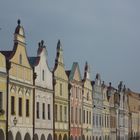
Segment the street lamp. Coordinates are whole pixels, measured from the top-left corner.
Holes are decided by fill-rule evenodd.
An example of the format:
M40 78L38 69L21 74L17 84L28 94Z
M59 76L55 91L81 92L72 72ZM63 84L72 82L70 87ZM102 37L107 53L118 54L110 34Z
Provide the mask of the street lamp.
M87 133L88 131L88 126L86 129Z
M15 116L13 120L14 126L16 126L17 122L17 120Z

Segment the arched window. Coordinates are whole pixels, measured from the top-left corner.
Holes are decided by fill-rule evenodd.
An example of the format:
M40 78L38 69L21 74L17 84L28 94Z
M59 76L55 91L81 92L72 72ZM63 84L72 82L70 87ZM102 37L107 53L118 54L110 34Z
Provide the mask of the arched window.
M2 129L0 129L0 136L1 140L5 140L4 133Z

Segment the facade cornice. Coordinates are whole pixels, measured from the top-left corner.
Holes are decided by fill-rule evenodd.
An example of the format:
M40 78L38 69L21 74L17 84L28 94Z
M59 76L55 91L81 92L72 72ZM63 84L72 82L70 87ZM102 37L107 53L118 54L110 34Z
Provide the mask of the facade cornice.
M31 84L22 82L18 80L12 79L10 77L9 81L11 85L12 83L15 84L22 86L24 86L29 88L33 88L35 87Z
M37 86L36 84L35 89L42 91L53 93L54 93L53 89L50 89L39 86Z
M66 80L62 78L55 76L54 79L56 80L63 81L63 82L68 83L68 80ZM57 82L58 81L56 81L56 82Z

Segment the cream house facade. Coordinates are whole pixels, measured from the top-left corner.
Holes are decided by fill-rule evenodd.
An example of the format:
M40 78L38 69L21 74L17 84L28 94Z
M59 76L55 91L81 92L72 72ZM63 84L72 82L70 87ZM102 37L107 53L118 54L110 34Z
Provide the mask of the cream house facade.
M32 113L33 107L33 71L29 63L27 56L25 38L24 28L20 25L20 20L18 20L18 24L15 30L14 37L14 46L12 51L1 51L5 56L8 62L11 64L8 72L8 89L7 94L8 98L7 103L8 101L8 116L7 121L8 119L8 125L7 140L31 140L33 135L33 111Z
M7 78L6 65L6 61L5 57L1 52L0 54L0 138L1 140L5 140L6 138L6 130L7 114L7 106L6 108L7 102L7 90L6 92L7 88L6 89L7 85Z
M54 115L55 127L54 129L55 135L54 139L57 140L68 140L69 138L69 132L70 134L69 127L69 120L68 115L69 107L68 82L68 78L66 73L65 70L63 56L62 43L61 45L60 39L57 44L57 53L55 61L55 64L53 72L54 84L55 84L54 87Z

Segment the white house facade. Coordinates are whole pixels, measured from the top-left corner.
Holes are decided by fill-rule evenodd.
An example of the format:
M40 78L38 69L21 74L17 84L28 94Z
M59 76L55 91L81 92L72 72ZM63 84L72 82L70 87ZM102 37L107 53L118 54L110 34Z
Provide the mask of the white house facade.
M36 74L37 75L35 81L35 111L34 113L35 117L34 130L35 128L34 135L34 140L52 140L53 138L53 86L52 73L49 68L48 66L47 59L47 53L46 46L44 46L44 42L42 40L39 44L38 50L37 53L37 57L30 57L29 59L31 64L34 68L34 71Z
M101 140L102 138L102 113L103 107L102 109L103 104L102 89L101 79L100 74L96 74L96 77L94 82L93 83L93 139L97 140L95 139Z

